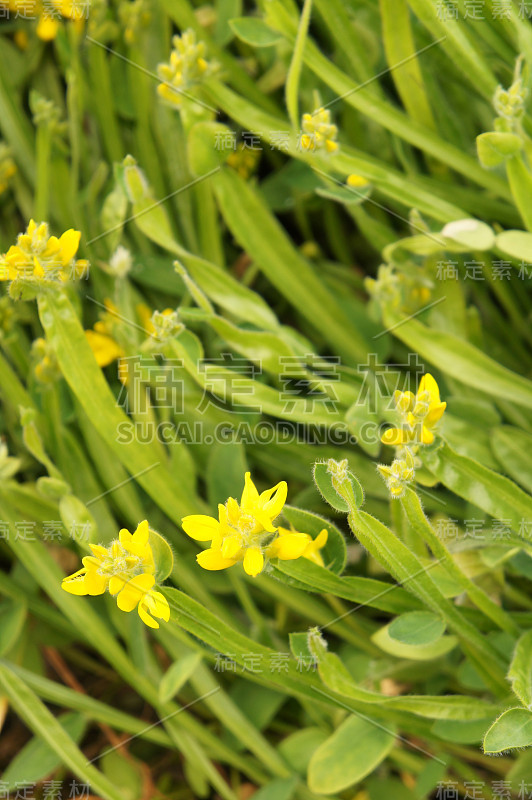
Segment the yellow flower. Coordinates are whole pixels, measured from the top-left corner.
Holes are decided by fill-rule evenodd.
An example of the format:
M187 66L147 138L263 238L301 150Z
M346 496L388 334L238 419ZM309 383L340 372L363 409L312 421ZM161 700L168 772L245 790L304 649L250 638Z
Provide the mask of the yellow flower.
M309 534L308 534L280 527L278 529L278 538L274 540L270 546L268 552L270 558L278 558L282 560L293 560L301 557L306 558L323 567L324 563L320 550L326 545L328 537L328 533L327 529L323 529L314 540Z
M439 388L432 375L427 374L422 377L416 396L409 392L396 392L394 398L396 407L401 414L403 422L401 428L389 428L380 439L386 445L401 446L411 444L431 444L434 440L433 430L441 418L446 408L446 403L440 400Z
M329 153L333 153L337 151L339 146L336 141L338 129L335 125L331 123L330 110L320 107L311 114L307 113L302 116L302 134L300 140L301 146L304 150L315 151L320 149L324 149Z
M196 41L196 33L190 28L180 36L174 36L172 40L173 48L170 55L169 63L159 64L157 69L159 78L162 82L157 88L158 93L165 101L174 106L181 106L183 94L199 83L214 70L214 67L205 60L205 43Z
M95 323L93 329L85 331L86 338L99 366L103 368L107 366L116 360L122 359L125 355L125 351L114 337L112 328L113 322L120 316L119 311L115 304L109 299L105 299L104 303L107 313L102 315L104 317ZM119 377L122 372L119 364Z
M34 220L30 220L26 232L17 236L17 244L10 247L6 254L0 256L0 280L43 282L67 281L72 277L82 275L88 267L88 261L75 259L81 236L80 232L70 229L58 237L50 236L47 223L36 224Z
M82 558L83 568L62 580L62 588L71 594L80 596L87 595L99 595L107 591L117 598L118 609L130 611L137 607L139 615L146 625L155 628L160 626L150 615L169 620L169 606L163 595L153 589L155 582L155 564L151 547L149 543L149 523L144 519L132 535L127 529L120 530L118 539L112 542L108 548L101 545L89 544L92 555Z
M346 181L347 185L352 188L365 188L370 185L369 180L362 176L357 174L352 174L348 176Z
M103 321L95 322L94 329L85 331L86 338L99 366L104 367L119 359L124 356L124 350L114 339L109 333L107 325Z
M47 0L43 3L39 0L0 0L0 7L9 10L22 18L31 19L39 18L36 31L39 38L44 41L49 41L55 38L59 29L61 17L73 20L78 28L82 27L84 17L89 5L77 0L73 2L66 0Z
M199 541L211 541L211 547L198 554L197 561L205 570L219 570L227 568L242 560L245 572L254 577L262 571L265 561L264 555L273 539L277 529L273 523L280 513L286 500L287 492L287 484L283 480L271 488L259 494L248 472L245 476L245 485L240 504L232 497L228 499L225 505L219 504L219 519L204 515L189 515L182 520L182 527L188 535Z

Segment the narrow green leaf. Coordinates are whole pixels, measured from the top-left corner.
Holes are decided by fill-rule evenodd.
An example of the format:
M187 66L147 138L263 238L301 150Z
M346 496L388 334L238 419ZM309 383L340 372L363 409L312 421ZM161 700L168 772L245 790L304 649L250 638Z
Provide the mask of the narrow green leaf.
M334 595L354 603L358 606L367 606L391 613L397 614L419 608L419 602L415 597L399 586L370 578L353 576L340 577L329 570L311 562L299 559L295 561L278 561L275 568L278 572L293 579L307 590Z
M446 374L468 386L492 396L502 398L532 409L532 382L506 368L467 341L455 335L427 327L417 320L404 318L387 308L384 314L386 328L393 328L393 335L397 337L415 352Z
M529 456L532 451L532 435L517 428L505 425L496 427L491 436L491 446L503 470L525 489L532 494L532 467Z
M532 498L509 479L487 468L470 458L458 454L446 444L435 448L423 448L423 462L437 477L443 484L462 497L488 513L497 520L502 520L518 534L528 541L532 540L532 536L525 522L532 519Z
M516 155L506 161L506 169L508 178L513 196L527 230L532 232L532 209L530 201L532 194L532 175L524 162L522 155Z
M392 78L406 110L410 117L428 128L435 128L434 120L428 99L420 66L419 60L416 56L418 48L415 43L411 25L409 9L406 0L380 0L379 4L381 15L385 51Z
M0 605L0 657L6 655L19 639L27 617L27 608L24 602L9 599L4 601Z
M31 785L41 781L53 773L63 762L54 749L44 740L36 735L19 751L2 774L2 784L4 791ZM76 712L69 712L58 716L57 720L65 732L75 744L79 744L87 728L87 720L83 715Z
M242 17L229 20L229 26L237 37L246 43L254 47L270 47L282 40L281 36L270 28L260 19L252 17Z
M291 61L285 84L285 94L286 104L290 121L293 129L298 131L300 126L298 97L299 93L299 85L303 61L303 53L309 26L312 8L312 0L304 0L304 3L301 15Z
M201 654L196 653L192 653L172 663L162 678L159 687L159 697L161 702L165 703L173 698L186 683L197 668L202 659Z
M265 275L279 291L341 353L352 359L366 358L368 345L307 261L294 246L278 222L269 211L259 193L233 170L224 168L213 177L213 183L222 214L236 240L261 268Z
M32 731L41 738L68 768L82 781L92 787L93 791L107 800L121 800L122 794L112 783L93 766L89 762L60 723L40 700L9 667L8 663L0 662L0 686L15 710Z

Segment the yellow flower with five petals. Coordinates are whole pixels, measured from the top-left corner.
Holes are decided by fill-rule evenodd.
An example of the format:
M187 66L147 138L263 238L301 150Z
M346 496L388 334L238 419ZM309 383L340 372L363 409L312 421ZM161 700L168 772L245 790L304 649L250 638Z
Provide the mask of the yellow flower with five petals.
M182 520L183 529L190 537L199 541L211 541L211 546L198 554L197 561L205 570L219 570L227 568L241 561L247 574L254 577L262 571L270 544L274 540L277 529L274 522L281 512L287 498L287 485L284 480L260 494L252 480L249 471L245 476L245 484L240 503L230 496L225 505L219 504L219 519L205 515L189 515Z
M152 618L155 616L167 621L169 617L169 605L163 594L153 589L156 568L151 547L149 543L149 523L144 519L132 535L126 528L119 531L119 538L108 546L89 544L92 555L82 558L83 568L62 580L62 589L77 596L92 595L100 595L107 591L117 598L117 604L120 609L128 612L137 607L139 616L145 624L153 628L158 628L159 624Z

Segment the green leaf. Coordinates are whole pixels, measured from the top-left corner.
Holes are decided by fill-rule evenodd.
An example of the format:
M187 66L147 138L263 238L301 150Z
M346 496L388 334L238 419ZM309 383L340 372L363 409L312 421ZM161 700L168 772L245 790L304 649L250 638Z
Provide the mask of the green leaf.
M98 543L100 538L97 524L93 516L82 501L74 495L66 494L59 500L59 513L64 526L66 530L74 538L76 532L92 543Z
M342 791L358 782L373 771L389 754L395 743L395 733L388 725L386 730L379 724L370 719L352 715L346 719L334 733L315 752L310 761L308 771L308 784L311 791L327 795Z
M514 155L521 150L523 143L521 137L515 134L499 132L489 132L478 135L476 140L478 157L481 164L487 168L493 168L503 163L508 158Z
M500 426L494 429L491 438L491 446L503 470L507 473L518 483L528 491L532 493L532 467L529 456L532 451L532 435L520 429L509 426Z
M143 792L143 778L142 765L130 756L127 758L118 751L113 749L102 756L101 763L102 771L115 785L119 785L123 796L124 800L140 800Z
M389 630L390 626L389 624L372 635L372 641L380 647L385 652L396 657L416 661L425 661L439 658L446 654L456 647L458 641L455 636L442 636L431 643L415 645L404 643L392 637ZM412 612L415 613L425 613L423 612Z
M328 289L309 263L295 247L275 217L270 213L259 192L232 170L224 168L212 178L221 212L229 228L239 244L259 266L266 277L278 290L323 336L341 355L345 353L350 360L367 357L368 345L340 306L335 297Z
M54 772L62 764L62 760L46 741L36 735L19 751L2 774L2 783L4 790L17 788L34 784L41 781ZM58 716L58 721L65 732L75 744L79 744L87 728L87 721L84 715L74 712L68 712Z
M92 790L107 800L121 800L122 794L109 780L87 761L86 757L79 749L71 737L43 703L14 672L9 669L9 665L5 662L0 662L0 687L9 700L13 708L30 729L58 756L61 762L70 769L82 781L91 786Z
M522 521L532 519L532 498L509 479L485 467L472 459L457 454L447 444L435 449L424 447L423 462L438 478L446 486L462 497L488 513L497 520L508 520L508 525L519 535L528 540L532 539Z
M532 630L523 634L519 640L515 649L508 673L508 678L511 682L513 691L527 709L532 710Z
M506 170L512 193L515 203L520 213L527 230L532 232L532 207L530 201L532 194L532 175L524 162L522 155L515 155L507 160L506 165Z
M293 47L292 56L285 83L285 99L289 118L293 129L298 130L300 125L299 112L299 86L303 62L303 54L309 26L312 8L312 0L304 0L303 7L299 23L295 42Z
M19 601L7 599L0 604L0 658L9 652L19 639L27 617L27 608L25 603Z
M315 726L296 731L285 738L279 743L278 748L280 753L286 761L298 774L302 775L306 774L311 757L315 751L328 737L327 733L322 729Z
M332 472L330 471L329 462L315 462L313 470L313 475L315 483L320 493L327 503L332 506L335 510L346 513L350 510L347 503L334 486L334 481ZM347 476L351 486L355 500L356 505L358 508L364 503L364 494L361 486L357 478L347 469Z
M445 624L441 618L431 612L421 611L415 611L400 616L391 623L388 628L388 633L391 638L406 645L415 646L421 646L433 644L442 636L445 630Z
M255 47L268 47L277 44L284 37L270 29L261 19L249 17L236 18L229 21L229 25L237 37L243 41Z
M209 504L213 509L217 509L219 503L225 503L229 497L239 497L243 488L245 474L247 470L247 466L245 449L241 442L230 441L226 443L215 443L210 451L207 466L206 476Z
M393 333L414 352L418 352L421 358L425 359L446 374L468 386L492 396L502 398L532 409L532 382L520 375L511 371L468 342L458 336L428 327L417 320L405 318L387 307L384 311L384 320L387 328L393 327Z
M342 573L345 567L347 557L345 541L341 532L331 521L326 518L310 512L287 505L285 505L282 513L295 530L309 534L314 540L324 528L328 530L328 538L325 547L320 551L323 558L326 569L338 575Z
M481 743L487 730L492 722L492 718L478 720L465 720L461 721L450 719L440 719L435 722L432 727L432 732L442 740L452 742L456 744L477 744Z
M338 186L328 186L316 188L316 194L323 198L348 205L360 205L370 195L372 188L370 184L366 186L359 188L355 191L348 187Z
M160 452L150 444L141 444L136 440L132 423L121 408L117 406L115 398L106 382L90 348L79 320L66 294L50 294L39 296L39 314L49 342L56 353L63 375L94 427L112 448L115 455L147 492L172 520L179 523L183 515L197 510L197 505L160 462Z
M485 754L496 754L518 748L532 746L532 712L522 708L514 708L506 711L496 720L486 733L483 744Z
M254 800L291 800L297 787L298 782L296 777L292 777L287 779L281 779L273 780L253 794Z
M173 570L174 560L172 549L167 541L162 535L150 528L149 533L149 543L152 550L156 569L155 577L157 582L160 583L167 579Z
M197 668L202 659L201 653L191 653L172 663L162 678L159 685L159 697L161 702L165 703L173 698L186 683Z
M519 261L523 261L529 264L532 260L532 233L518 230L508 230L499 234L496 238L496 247L504 253Z
M487 224L474 219L463 219L454 221L449 223L442 229L441 234L444 237L458 243L469 250L489 250L494 246L495 240L495 234L492 228Z
M399 613L419 608L419 601L402 587L369 578L353 576L340 577L329 570L307 560L298 559L294 561L277 561L275 568L277 572L289 577L308 591L314 591L320 593L328 593L350 601L359 606L367 606L391 613Z
M187 143L188 164L192 173L195 177L200 177L210 172L224 163L227 157L234 149L231 143L231 137L235 135L226 125L219 123L202 121L193 125L189 131Z
M379 6L381 14L384 44L387 62L390 68L390 73L405 108L411 118L429 129L434 129L435 125L418 57L418 47L415 42L412 27L411 17L406 0L380 0ZM396 68L399 63L401 68Z
M424 695L411 695L391 697L364 688L358 684L337 655L328 651L326 642L311 630L308 635L309 649L318 662L319 675L325 685L332 691L357 701L395 709L431 719L446 719L465 720L484 719L496 712L496 707L477 698L455 695L436 696Z

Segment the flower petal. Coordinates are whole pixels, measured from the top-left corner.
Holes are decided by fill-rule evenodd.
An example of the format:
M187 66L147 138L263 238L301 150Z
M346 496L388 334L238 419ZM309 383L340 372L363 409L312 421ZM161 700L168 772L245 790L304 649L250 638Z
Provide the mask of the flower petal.
M109 583L109 593L113 596L119 593L123 589L127 582L127 580L120 576L116 575L110 578Z
M88 592L85 586L85 579L86 569L83 568L69 576L64 578L60 587L71 594L79 596L87 595Z
M238 554L241 549L241 545L240 538L236 536L231 536L224 538L221 548L221 552L222 556L226 559L237 560Z
M94 570L88 570L85 577L85 586L89 595L94 596L102 594L107 590L108 578L98 573Z
M293 532L289 532L275 540L274 545L275 556L282 560L293 560L302 556L306 548L312 541L311 537L305 533Z
M264 564L264 557L261 550L256 547L247 548L244 558L243 564L245 572L250 576L255 577L262 571Z
M259 498L259 494L254 483L252 481L250 472L245 472L245 486L242 494L240 506L248 510L253 510Z
M117 596L117 605L119 609L128 612L134 609L145 594L151 589L155 582L154 575L143 573L131 579L127 583Z
M273 521L280 513L286 501L288 488L286 481L281 481L275 486L265 492L262 493L259 499L259 503L262 507L262 510L268 514Z
M218 533L220 528L220 522L212 517L205 515L188 515L182 519L182 526L184 531L192 538L198 541L208 541L212 539L214 535Z
M60 236L59 240L59 244L61 251L61 258L63 265L67 265L73 258L78 250L81 234L80 232L73 229L69 229Z
M156 629L160 627L158 622L151 617L145 605L144 601L141 601L138 606L138 613L141 620L149 627Z
M381 442L386 445L397 446L404 444L408 441L408 431L397 428L389 428L382 434L381 438Z
M197 562L204 569L212 571L224 569L234 565L236 561L232 559L228 559L223 557L220 550L216 550L209 548L197 554Z
M440 394L438 385L432 374L426 373L421 380L418 389L418 395L425 391L429 393L430 397L430 405L436 404L440 404Z
M437 423L441 418L446 408L446 402L437 404L431 407L424 421L424 423L427 427L431 427L437 424Z

